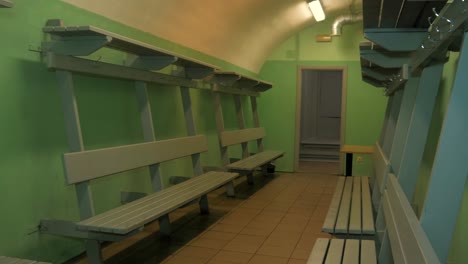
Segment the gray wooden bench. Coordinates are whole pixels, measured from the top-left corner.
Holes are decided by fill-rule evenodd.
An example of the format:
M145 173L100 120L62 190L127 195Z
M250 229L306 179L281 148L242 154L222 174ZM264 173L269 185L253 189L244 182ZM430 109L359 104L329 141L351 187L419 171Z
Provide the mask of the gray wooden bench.
M10 257L0 256L0 264L48 264L47 262L43 262L31 260L22 259L14 258Z
M389 171L390 165L379 145L377 143L373 155L373 171L374 177L339 177L329 210L323 225L322 230L327 233L338 234L369 235L375 234L375 227L373 215L373 208L372 204L376 205L375 210L377 210L382 190L385 182L385 178ZM372 198L370 185L374 185Z
M118 241L138 232L147 224L159 218L161 233L170 234L170 227L168 213L182 206L187 203L200 198L200 209L202 213L208 213L207 193L224 185L228 186L228 192L233 194L233 180L239 175L235 173L223 172L206 172L177 185L172 186L106 212L75 222L56 220L41 220L41 232L102 241ZM158 165L163 162L198 154L207 150L206 136L199 135L172 139L108 148L64 154L63 160L68 184L78 185L82 182L121 172L152 165ZM90 262L98 263L97 259Z
M379 252L377 254L374 240L342 239L317 239L307 263L388 263L409 264L440 263L438 258L420 224L420 223L394 174L389 174L386 188L383 193L383 215L386 224L386 228Z
M263 91L272 87L269 83L237 74L228 72L216 72L214 77L213 94L214 104L220 149L222 162L225 169L247 176L249 184L253 184L253 172L257 169L261 169L263 174L267 174L267 168L271 165L273 161L283 156L285 152L281 151L264 150L263 139L266 135L265 130L260 124L256 98L259 92L251 92L250 90L254 90ZM221 101L221 93L226 93L232 95L234 99L235 109L237 117L238 129L234 130L225 130L224 120ZM241 95L249 97L250 99L254 128L246 128L246 124L244 114L243 102L241 99ZM228 154L228 147L241 144L241 153L242 157L232 162ZM248 144L248 143L255 140L257 147L257 151L253 154L249 153ZM232 89L233 86L239 90Z
M263 151L256 153L249 155L251 156L244 155L245 158L243 158L237 161L230 163L225 166L229 171L238 172L241 174L246 174L249 178L249 183L253 182L252 181L252 172L258 168L261 168L264 173L266 168L266 166L275 160L283 156L285 152L279 151L274 151L271 150L267 151ZM250 141L261 139L265 136L265 132L264 128L249 128L251 129L234 130L228 131L224 131L220 133L220 143L223 148L226 148L230 146L235 145L241 144L242 145L246 144Z

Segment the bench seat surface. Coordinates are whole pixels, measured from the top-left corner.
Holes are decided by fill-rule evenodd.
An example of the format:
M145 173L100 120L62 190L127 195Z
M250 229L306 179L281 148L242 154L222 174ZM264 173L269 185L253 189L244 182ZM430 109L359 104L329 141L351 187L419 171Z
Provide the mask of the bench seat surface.
M373 219L369 181L369 177L339 177L335 191L322 230L329 233L336 234L360 234L371 235L375 234L375 228Z
M238 175L237 173L217 172L212 171L198 176L186 181L132 202L84 220L77 223L77 229L84 231L89 231L120 234L126 234L152 221L193 200L235 179Z
M276 159L284 155L284 151L274 151L270 150L272 151L264 151L240 160L227 165L226 167L231 170L246 171L251 171Z
M377 262L375 246L375 242L372 240L342 239L338 239L318 238L308 258L307 264L328 263L360 264L376 264Z
M0 264L49 264L45 262L40 262L38 261L21 259L8 257L2 256L0 256Z

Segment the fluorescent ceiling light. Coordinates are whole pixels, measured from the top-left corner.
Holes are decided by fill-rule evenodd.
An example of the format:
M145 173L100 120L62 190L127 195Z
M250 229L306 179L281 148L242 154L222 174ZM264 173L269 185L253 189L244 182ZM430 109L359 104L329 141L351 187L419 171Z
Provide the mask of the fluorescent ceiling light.
M325 18L325 14L321 4L319 0L314 0L308 3L309 7L311 10L316 21L323 21Z

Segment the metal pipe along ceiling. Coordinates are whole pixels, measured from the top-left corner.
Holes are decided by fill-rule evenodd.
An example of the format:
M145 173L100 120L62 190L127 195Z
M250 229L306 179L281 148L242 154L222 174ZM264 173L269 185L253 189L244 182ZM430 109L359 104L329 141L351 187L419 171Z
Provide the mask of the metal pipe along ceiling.
M331 36L338 36L342 34L342 28L344 25L353 23L358 22L363 20L363 15L361 14L349 14L347 15L343 15L336 18L332 26L332 31Z

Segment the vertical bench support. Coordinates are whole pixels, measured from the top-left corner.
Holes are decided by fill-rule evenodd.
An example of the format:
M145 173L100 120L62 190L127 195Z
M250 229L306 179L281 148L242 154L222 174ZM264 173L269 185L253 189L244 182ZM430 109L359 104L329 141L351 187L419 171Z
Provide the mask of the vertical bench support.
M245 129L245 120L244 113L241 100L239 95L233 95L234 99L236 112L238 124L238 128L241 129ZM248 146L248 142L244 142L240 145L242 145L242 157L243 159L248 157L249 155Z
M427 138L429 131L432 116L443 70L443 63L439 63L434 65L429 66L423 70L421 77L414 107L408 129L408 133L403 151L398 175L400 184L408 199L411 200L414 194L417 181L417 177L422 159Z
M468 134L468 122L466 122L466 102L468 102L468 89L465 88L468 83L468 44L468 34L465 33L461 50L452 93L445 117L437 148L428 189L424 206L421 217L421 224L427 235L441 262L446 262L456 223L468 174L468 165L467 161L468 153L468 148L463 145Z
M212 92L213 94L213 101L215 113L217 130L218 132L218 137L223 166L227 166L229 163L228 151L227 147L222 145L221 138L222 138L221 133L224 132L224 121L221 103L221 96L219 92ZM216 86L219 84L213 84Z
M393 142L389 158L390 162L395 173L398 173L399 167L400 166L402 153L405 146L409 123L410 123L411 115L413 111L416 94L418 90L419 78L412 77L406 82L405 87L403 91L403 96L400 109L397 123L394 136Z
M68 147L71 152L77 152L84 151L84 147L76 98L74 92L73 76L71 72L58 70L56 74L62 99L64 114ZM86 181L81 183L75 184L75 189L77 197L79 209L80 217L81 220L94 216L95 212L92 197L92 192L88 181ZM90 263L94 264L98 264L102 263L102 256L99 242L95 240L86 240L85 245L86 250Z
M150 104L148 96L147 87L147 83L138 81L136 83L136 91L139 110L142 128L145 142L151 142L156 140L155 135L152 116ZM159 164L149 165L149 168L152 185L152 190L155 192L159 191L163 189L163 185L159 167Z
M188 136L196 136L196 129L193 116L192 108L192 104L190 94L190 89L187 87L180 87L180 89L182 100L185 120L187 133ZM203 174L203 172L200 161L200 154L199 153L191 155L193 172L195 177ZM201 214L209 214L209 208L207 195L203 195L199 201L200 210Z
M388 158L389 156L393 141L397 122L403 94L403 90L398 90L392 95L393 99L391 100L392 104L391 103L391 108L385 129L386 129L382 147L383 151Z

